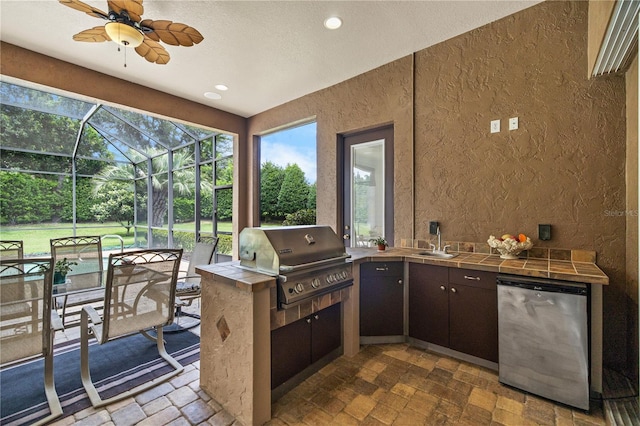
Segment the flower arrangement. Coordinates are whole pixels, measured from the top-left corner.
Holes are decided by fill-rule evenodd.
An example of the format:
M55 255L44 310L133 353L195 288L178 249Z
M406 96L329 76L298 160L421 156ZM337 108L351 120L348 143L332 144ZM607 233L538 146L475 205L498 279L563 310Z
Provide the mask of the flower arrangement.
M381 236L368 240L371 242L377 245L379 251L383 251L388 245L388 244L385 238Z
M529 237L523 234L516 236L509 234L505 234L498 238L492 235L489 238L487 242L489 246L496 249L501 255L501 259L517 259L519 254L523 251L531 249L534 246Z

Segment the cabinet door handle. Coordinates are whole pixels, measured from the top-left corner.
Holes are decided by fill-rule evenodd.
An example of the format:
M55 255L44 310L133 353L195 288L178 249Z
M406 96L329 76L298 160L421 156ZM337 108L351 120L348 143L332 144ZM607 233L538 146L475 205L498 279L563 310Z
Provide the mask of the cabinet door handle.
M440 288L442 291L445 291L446 289L447 288L443 285L441 285Z
M311 318L307 318L306 321L309 325L311 322Z
M376 267L376 271L388 271L388 268L384 267Z
M465 275L464 278L468 280L473 280L480 281L480 277L476 277L470 276Z
M455 288L451 288L451 292L454 293L458 292L457 291Z
M402 285L403 284L403 280L401 278L399 281L398 279L398 284Z
M319 319L319 315L314 315L314 319L317 320Z

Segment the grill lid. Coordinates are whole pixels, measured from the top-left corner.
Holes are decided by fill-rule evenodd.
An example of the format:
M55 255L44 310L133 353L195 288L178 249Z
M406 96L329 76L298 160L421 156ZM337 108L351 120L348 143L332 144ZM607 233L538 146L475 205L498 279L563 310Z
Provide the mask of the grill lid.
M276 275L348 258L343 242L329 226L298 226L267 228L244 228L239 235L239 252L241 266L262 272Z

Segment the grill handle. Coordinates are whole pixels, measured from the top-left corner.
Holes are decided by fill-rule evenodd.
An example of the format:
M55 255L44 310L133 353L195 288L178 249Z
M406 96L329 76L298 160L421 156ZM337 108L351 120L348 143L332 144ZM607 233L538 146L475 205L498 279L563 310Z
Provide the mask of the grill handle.
M345 254L341 256L302 264L298 265L280 265L279 270L285 273L293 272L298 270L305 269L310 267L319 266L337 261L338 260L343 260L347 259L351 257L351 255L345 253Z

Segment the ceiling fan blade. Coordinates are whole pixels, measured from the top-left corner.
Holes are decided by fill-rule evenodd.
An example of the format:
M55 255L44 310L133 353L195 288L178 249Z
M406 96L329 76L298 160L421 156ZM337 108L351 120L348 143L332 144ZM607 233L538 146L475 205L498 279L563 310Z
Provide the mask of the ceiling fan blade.
M96 18L108 19L108 15L101 10L91 6L79 0L59 0L59 4L60 3L73 9L78 10Z
M120 14L122 10L126 10L128 13L132 21L137 22L141 22L141 15L144 13L143 0L108 0L107 2L110 11L114 11L118 14Z
M178 46L191 46L200 43L204 38L198 30L185 24L173 22L168 20L155 20L146 19L141 22L141 26L144 27L150 28L154 31L146 34L155 41L161 41L168 44Z
M157 42L151 39L145 35L143 42L140 46L136 47L135 50L140 56L144 57L147 61L158 64L167 64L170 59L168 52Z
M98 26L93 28L85 30L73 36L74 41L89 42L100 42L111 41L111 39L106 32L104 26Z

